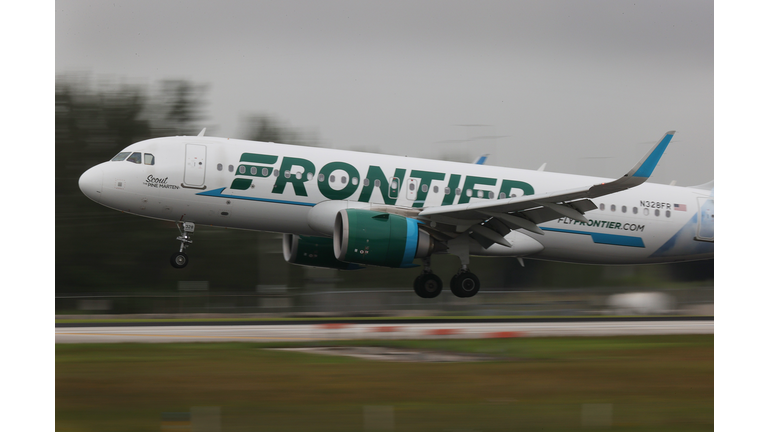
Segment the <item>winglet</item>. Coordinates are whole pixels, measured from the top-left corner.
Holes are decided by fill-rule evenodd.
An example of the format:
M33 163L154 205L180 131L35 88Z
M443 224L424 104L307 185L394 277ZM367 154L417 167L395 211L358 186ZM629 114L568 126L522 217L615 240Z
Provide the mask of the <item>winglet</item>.
M643 159L639 162L626 174L622 177L611 182L592 186L589 191L587 197L594 198L634 187L643 183L650 177L676 131L668 131L661 139L649 152Z
M652 174L654 170L666 149L675 133L675 131L668 131L650 152L626 175L629 177L649 178Z

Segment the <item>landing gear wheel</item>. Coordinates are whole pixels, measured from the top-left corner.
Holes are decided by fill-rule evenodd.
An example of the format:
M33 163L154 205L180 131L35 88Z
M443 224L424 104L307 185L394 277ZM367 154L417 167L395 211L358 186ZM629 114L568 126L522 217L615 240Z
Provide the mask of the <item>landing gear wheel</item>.
M184 268L188 263L188 255L182 252L177 252L172 255L170 260L171 264L174 268Z
M466 298L474 296L480 290L480 283L478 278L471 272L462 272L452 277L450 284L451 290L454 295L461 298Z
M442 292L442 282L439 277L432 273L424 273L416 278L414 281L414 290L419 297L426 298L435 298Z
M177 238L181 243L179 250L179 252L173 254L170 259L171 265L175 268L184 268L188 263L188 256L183 252L192 242L191 237L195 230L195 224L191 222L177 222L177 226L181 235Z

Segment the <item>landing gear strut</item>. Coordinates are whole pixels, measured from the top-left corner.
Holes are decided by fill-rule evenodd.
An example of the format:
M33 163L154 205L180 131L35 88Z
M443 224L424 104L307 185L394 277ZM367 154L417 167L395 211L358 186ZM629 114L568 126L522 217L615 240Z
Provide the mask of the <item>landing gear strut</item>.
M191 222L185 222L181 223L176 223L181 235L176 238L181 242L179 252L172 254L170 261L171 265L175 268L183 268L187 265L189 260L187 254L183 252L192 243L191 236L194 232L195 228L195 224Z

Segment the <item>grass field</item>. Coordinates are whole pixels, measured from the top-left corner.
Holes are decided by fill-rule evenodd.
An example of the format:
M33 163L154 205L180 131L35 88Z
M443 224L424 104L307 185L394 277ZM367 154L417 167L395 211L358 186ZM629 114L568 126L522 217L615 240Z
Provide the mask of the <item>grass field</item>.
M559 431L563 430L682 431L714 429L714 335L580 338L524 338L491 340L347 341L346 345L393 346L442 351L480 353L493 357L492 361L456 363L397 363L269 350L265 348L305 346L309 344L286 343L108 344L56 345L56 429L62 431L179 431L186 430L251 431L361 431L372 430L417 431Z

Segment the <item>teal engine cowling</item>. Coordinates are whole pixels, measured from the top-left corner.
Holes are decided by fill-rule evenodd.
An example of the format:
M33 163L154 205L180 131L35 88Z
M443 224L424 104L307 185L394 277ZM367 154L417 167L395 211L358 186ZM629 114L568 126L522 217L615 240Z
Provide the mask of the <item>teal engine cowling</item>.
M393 214L361 209L343 209L336 215L333 238L334 257L339 261L369 265L388 267L413 267L417 265L413 263L414 259L428 257L434 249L434 242L430 235L419 229L420 222L414 219Z
M293 264L315 267L330 268L346 270L352 270L364 268L356 264L345 262L341 262L334 257L333 244L333 238L302 236L291 234L283 234L283 254L286 261Z

